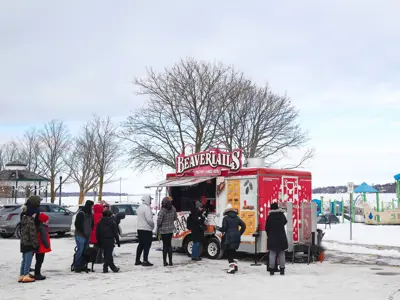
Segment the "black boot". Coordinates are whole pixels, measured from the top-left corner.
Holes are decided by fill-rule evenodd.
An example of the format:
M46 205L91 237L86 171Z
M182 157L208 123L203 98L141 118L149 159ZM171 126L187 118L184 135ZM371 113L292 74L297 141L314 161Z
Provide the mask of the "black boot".
M120 268L119 268L114 265L111 267L110 267L113 272L116 273L120 271Z
M270 275L273 276L275 272L275 268L270 268L269 271Z
M280 275L285 275L285 268L280 268Z
M169 249L168 253L169 265L169 266L173 266L172 257L172 249Z
M103 267L103 273L108 273L108 265L104 264Z
M168 266L167 259L167 252L165 251L163 251L163 262L164 266Z

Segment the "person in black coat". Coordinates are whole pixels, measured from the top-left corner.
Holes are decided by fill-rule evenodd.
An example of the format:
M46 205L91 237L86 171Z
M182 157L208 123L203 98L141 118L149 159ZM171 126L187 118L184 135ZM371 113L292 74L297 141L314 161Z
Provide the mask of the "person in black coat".
M104 255L104 259L103 272L107 273L109 267L113 272L117 272L121 269L115 266L113 259L113 251L115 243L120 248L120 244L117 225L112 216L112 211L104 211L102 218L97 226L96 233L96 237L99 248L103 249Z
M191 231L191 235L193 243L192 250L192 261L200 261L201 259L199 251L200 251L200 244L202 244L204 239L204 233L206 229L205 221L205 217L203 214L203 209L202 204L198 201L196 201L193 206L190 214L187 219L187 228Z
M224 218L222 223L222 227L216 227L220 232L224 233L222 240L222 246L226 253L228 259L229 265L228 273L234 273L238 271L238 261L235 259L236 255L236 251L239 247L241 242L241 237L246 229L246 224L239 218L237 210L233 209L229 203L224 213Z
M279 208L277 203L272 203L270 209L268 217L266 223L267 243L267 247L269 251L269 266L270 274L274 275L276 264L275 266L277 255L279 259L280 269L280 274L284 276L285 268L285 250L288 249L288 242L285 227L287 220L285 216L283 211Z

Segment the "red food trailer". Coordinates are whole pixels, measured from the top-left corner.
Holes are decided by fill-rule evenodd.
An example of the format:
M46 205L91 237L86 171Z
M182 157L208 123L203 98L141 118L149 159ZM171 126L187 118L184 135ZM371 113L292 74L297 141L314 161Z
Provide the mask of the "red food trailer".
M224 212L227 204L231 204L238 212L241 218L247 226L238 251L263 253L267 252L267 236L265 230L266 221L271 203L276 202L286 211L288 221L287 230L289 245L289 252L293 251L293 245L298 243L313 244L317 228L316 211L316 205L312 201L312 177L310 172L290 170L270 169L263 167L263 160L249 159L246 167L242 167L242 151L238 149L231 152L225 152L218 149L210 149L210 150L185 156L184 154L178 156L176 160L176 173L167 174L167 179L147 186L148 187L166 188L166 192L172 199L179 216L176 222L172 245L177 248L183 248L190 256L192 246L191 233L186 226L186 221L193 201L200 201L208 212L206 237L201 252L205 252L212 259L220 258L223 253L221 246L222 234L215 230L216 226L221 226Z

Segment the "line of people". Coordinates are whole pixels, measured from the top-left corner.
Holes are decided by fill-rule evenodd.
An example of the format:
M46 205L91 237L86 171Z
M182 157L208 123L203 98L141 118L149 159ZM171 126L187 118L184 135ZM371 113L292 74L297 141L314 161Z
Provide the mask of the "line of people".
M113 252L115 245L120 246L118 227L120 221L110 210L110 206L105 202L95 205L93 201L87 200L82 211L78 212L75 222L75 239L76 245L73 263L71 270L78 272L86 271L87 266L84 260L84 253L91 243L97 251L96 263L103 263L103 270L106 274L110 268L113 272L119 272L119 268L114 265ZM19 281L24 283L47 279L40 273L45 254L51 251L50 240L47 226L49 218L46 214L39 212L40 196L31 196L23 207L21 215L21 246L22 258ZM269 259L268 270L272 276L277 269L276 262L279 258L280 274L285 275L285 251L288 247L288 243L285 230L287 221L283 211L279 209L277 203L272 203L266 225L266 230L268 238ZM237 210L228 205L223 214L222 226L215 228L223 233L222 242L222 247L226 254L229 265L228 273L236 273L238 269L238 261L236 257L236 252L240 245L242 236L246 229L245 223L239 218ZM150 267L154 265L149 262L148 256L152 245L154 227L153 214L151 208L151 195L145 195L137 211L138 244L135 265ZM158 237L163 242L163 266L173 266L172 253L172 239L177 213L170 197L165 197L162 201L162 206L157 218ZM192 261L201 261L199 250L204 241L206 226L206 217L201 203L196 200L187 219L187 227L191 232L193 242L192 253ZM30 269L34 254L36 258L35 270ZM143 253L143 261L140 260ZM34 271L33 275L28 272Z

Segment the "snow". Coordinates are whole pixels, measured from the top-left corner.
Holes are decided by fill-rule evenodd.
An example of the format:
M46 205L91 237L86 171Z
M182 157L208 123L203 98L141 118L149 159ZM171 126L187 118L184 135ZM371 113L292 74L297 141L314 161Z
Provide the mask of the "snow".
M400 239L394 237L400 236L400 226L392 225L366 225L362 223L352 223L352 240L350 240L350 223L346 222L347 223L332 224L330 230L329 225L326 230L324 225L320 224L317 226L325 232L324 240L335 241L335 242L356 244L380 246L385 246L400 247Z
M18 272L20 263L19 241L11 239L0 239L0 247L2 254L0 258L0 287L2 300L37 299L55 299L59 300L70 299L111 299L115 297L127 299L234 299L262 299L266 298L277 299L335 299L344 298L353 300L362 299L388 299L389 295L397 291L399 276L381 276L377 272L393 272L397 273L398 269L393 267L379 267L379 270L363 265L345 265L326 262L322 263L287 265L287 275L270 277L266 272L265 266L251 267L249 261L239 262L239 273L234 275L226 274L227 262L223 260L204 260L198 263L192 263L186 255L174 254L175 266L167 269L161 265L161 252L154 250L161 245L155 241L149 259L156 265L152 268L134 267L134 255L137 244L123 244L120 248L116 248L116 264L121 267L121 273L102 274L100 265L95 266L96 273L82 274L71 273L69 269L72 259L74 241L71 237L61 239L52 239L52 252L46 255L42 274L49 276L46 281L27 284L17 283Z

